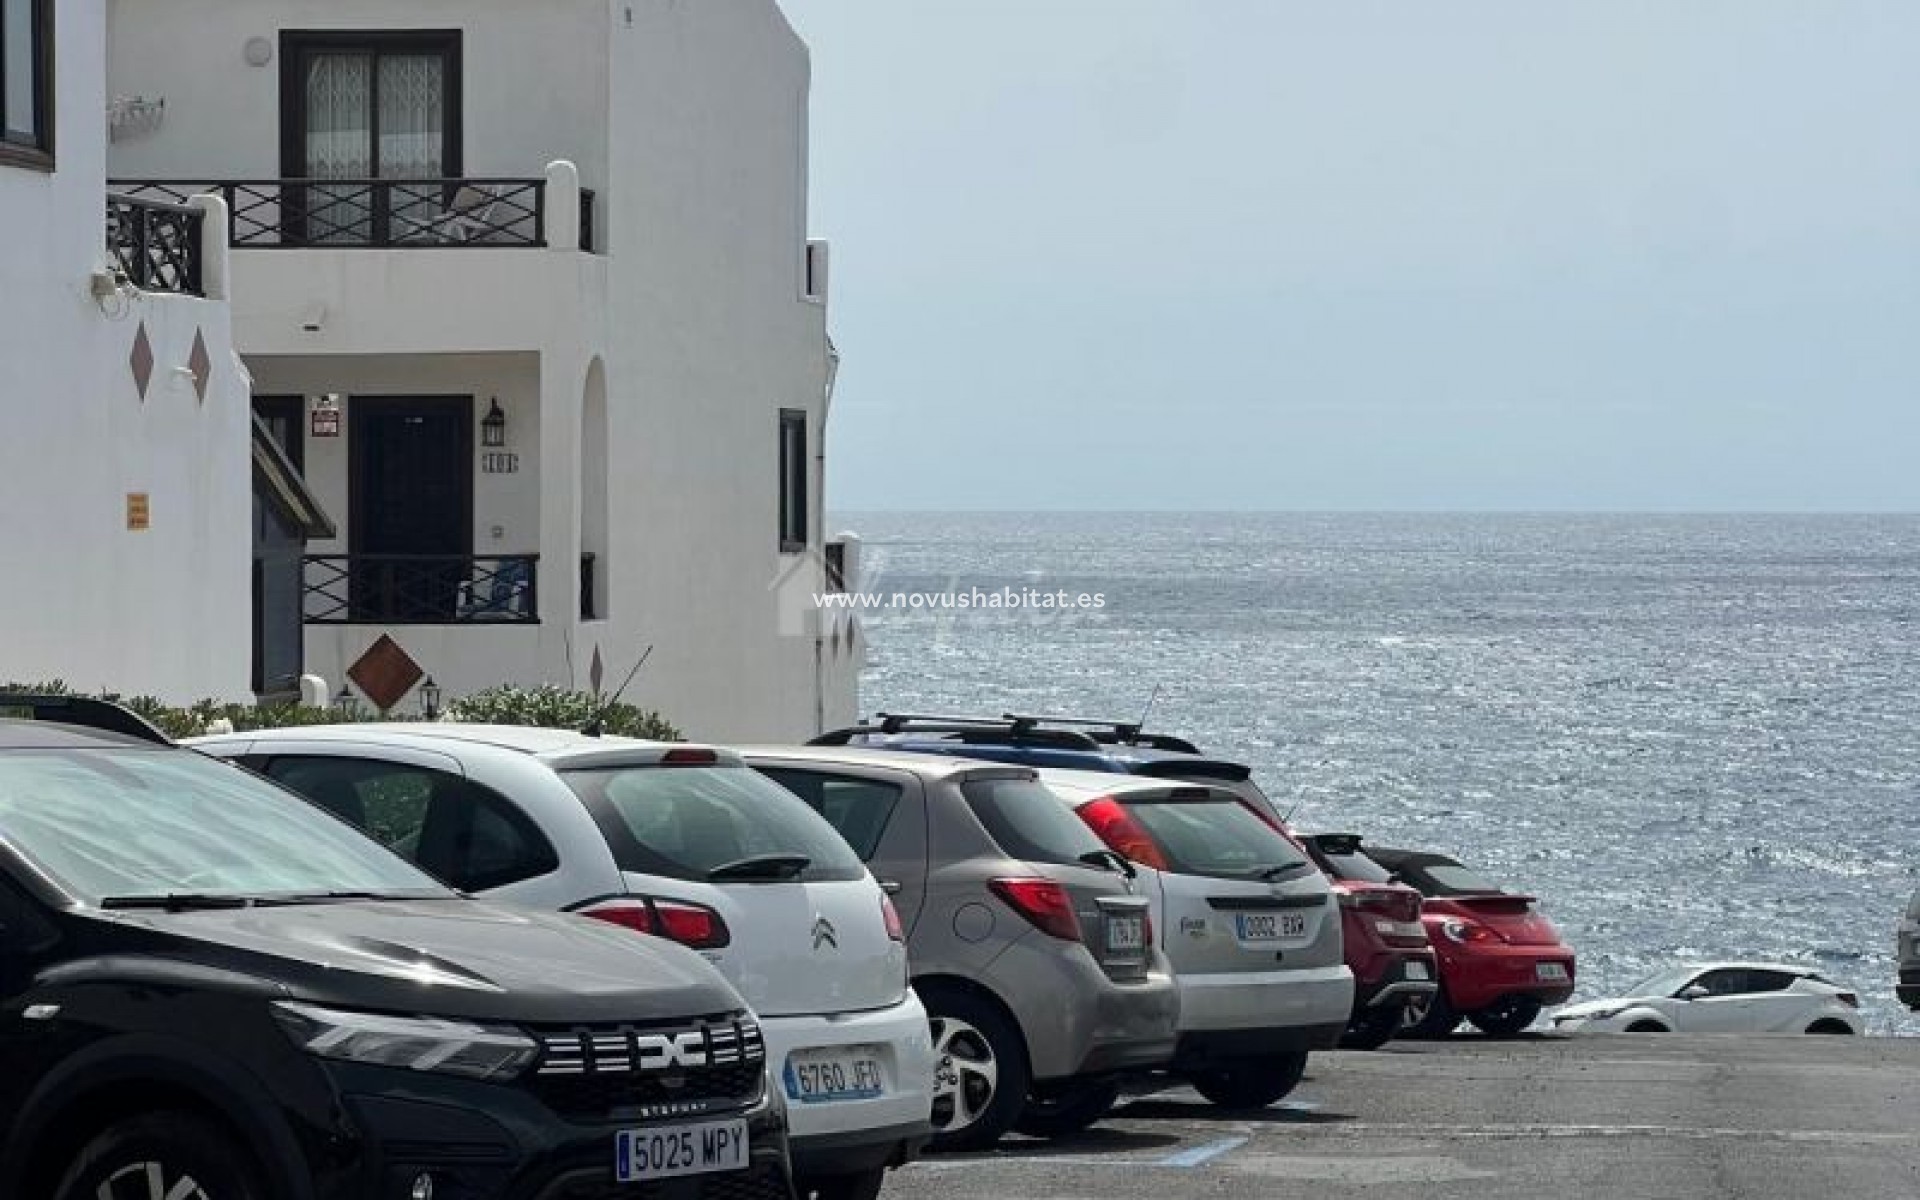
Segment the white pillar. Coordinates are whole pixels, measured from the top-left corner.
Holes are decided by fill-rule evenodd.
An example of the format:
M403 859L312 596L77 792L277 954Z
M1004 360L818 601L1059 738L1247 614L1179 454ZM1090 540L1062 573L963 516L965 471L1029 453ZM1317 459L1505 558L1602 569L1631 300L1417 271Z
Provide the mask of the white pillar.
M578 252L580 243L580 215L581 193L578 169L571 161L556 160L545 167L545 221L544 238L549 251Z
M230 300L230 214L225 200L217 194L201 194L190 197L189 205L201 211L201 269L203 293L208 300Z

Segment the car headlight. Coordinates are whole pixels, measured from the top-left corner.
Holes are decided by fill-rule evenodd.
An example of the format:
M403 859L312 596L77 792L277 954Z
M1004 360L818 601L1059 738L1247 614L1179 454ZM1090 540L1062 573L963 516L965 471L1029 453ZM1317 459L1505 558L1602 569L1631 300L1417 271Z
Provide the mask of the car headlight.
M272 1005L274 1016L296 1044L317 1055L338 1060L500 1081L520 1074L535 1058L539 1049L531 1038L515 1028L439 1019L354 1012L280 1000Z
M1628 1009L1629 1005L1616 1005L1583 1011L1571 1019L1592 1020L1605 1020L1615 1018Z

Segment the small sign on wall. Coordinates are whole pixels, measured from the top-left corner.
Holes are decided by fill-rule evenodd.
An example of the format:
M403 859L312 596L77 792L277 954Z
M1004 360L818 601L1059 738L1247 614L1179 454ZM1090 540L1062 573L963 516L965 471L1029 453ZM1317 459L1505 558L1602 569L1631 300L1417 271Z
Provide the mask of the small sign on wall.
M486 474L514 474L519 472L519 455L515 452L495 451L482 454L482 471Z
M144 492L126 493L126 530L138 532L147 531L150 527L150 505L149 494Z
M313 438L336 438L340 436L341 422L341 413L338 399L332 396L322 396L315 398L310 416L310 433Z

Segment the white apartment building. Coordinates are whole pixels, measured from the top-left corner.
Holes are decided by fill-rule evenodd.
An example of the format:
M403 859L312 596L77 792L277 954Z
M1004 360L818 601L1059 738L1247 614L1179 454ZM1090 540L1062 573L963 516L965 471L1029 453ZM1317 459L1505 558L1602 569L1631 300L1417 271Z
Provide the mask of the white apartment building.
M827 589L821 521L823 447L835 360L827 337L825 246L807 240L808 52L772 0L110 0L107 42L111 93L155 118L112 144L108 170L117 191L171 201L211 193L232 208L230 266L234 341L252 377L255 409L333 526L299 552L260 551L256 687L285 694L305 671L410 711L427 676L450 698L501 682L615 687L651 648L625 699L660 710L693 736L716 739L792 738L853 716L860 644L845 615L782 612L799 596Z
M178 206L109 201L106 0L58 1L23 0L0 0L0 681L37 682L61 677L72 686L183 698L248 694L249 558L255 489L246 380L231 350L225 218L218 202ZM138 114L114 109L123 126ZM285 520L269 505L266 520Z

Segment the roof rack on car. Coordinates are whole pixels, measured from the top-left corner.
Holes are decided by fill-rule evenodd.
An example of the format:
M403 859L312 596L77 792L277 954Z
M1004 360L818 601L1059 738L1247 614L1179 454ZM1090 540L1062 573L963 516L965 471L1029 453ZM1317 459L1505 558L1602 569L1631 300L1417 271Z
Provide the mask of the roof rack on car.
M1092 729L1090 736L1101 743L1134 746L1175 753L1200 754L1198 746L1187 739L1172 735L1146 732L1141 723L1050 715L1027 715L1008 713L1003 715L1003 719L1027 723L1029 727L1075 727Z
M883 713L876 713L872 721L824 733L809 740L808 745L848 745L857 738L872 736L891 736L906 733L935 733L955 735L960 741L975 744L1009 744L1093 751L1101 750L1101 744L1094 736L1075 730L1037 728L1034 720L1026 718L987 718L934 714Z
M37 693L0 692L0 719L8 718L55 723L101 730L163 745L173 745L172 741L166 734L131 710L117 703L92 697Z

